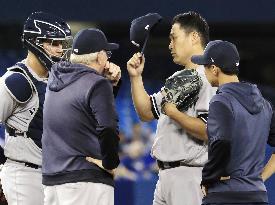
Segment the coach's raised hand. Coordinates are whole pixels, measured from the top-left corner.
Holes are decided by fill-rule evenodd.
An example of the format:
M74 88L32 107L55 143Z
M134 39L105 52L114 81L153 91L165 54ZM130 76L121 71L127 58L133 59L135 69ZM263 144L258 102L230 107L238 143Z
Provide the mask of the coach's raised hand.
M121 70L119 66L111 62L107 61L104 69L104 75L106 78L110 80L113 86L117 86L118 83L121 77Z

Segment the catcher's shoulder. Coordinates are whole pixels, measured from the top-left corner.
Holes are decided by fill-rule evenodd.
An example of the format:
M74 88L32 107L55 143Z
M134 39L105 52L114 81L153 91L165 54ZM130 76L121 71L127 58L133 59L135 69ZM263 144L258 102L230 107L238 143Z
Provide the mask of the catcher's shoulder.
M24 73L20 72L8 71L4 77L4 81L5 87L8 92L17 102L21 103L25 103L31 98L33 93L33 89L31 84L27 77L26 77Z

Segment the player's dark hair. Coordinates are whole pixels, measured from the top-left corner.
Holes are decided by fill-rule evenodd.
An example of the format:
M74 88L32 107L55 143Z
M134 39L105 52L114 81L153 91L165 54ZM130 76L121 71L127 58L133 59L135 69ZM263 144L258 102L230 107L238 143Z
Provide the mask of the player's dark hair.
M201 39L202 46L205 47L209 41L209 27L205 19L198 13L193 11L189 11L189 12L176 15L173 19L172 24L179 23L181 27L184 27L184 30L188 33L195 31L198 32Z
M221 69L223 73L227 75L232 75L230 76L235 75L237 75L238 77L239 73L239 69L237 68L235 68L230 71L225 71L222 69Z
M220 68L223 73L227 75L234 76L232 75L237 75L238 77L239 73L239 68L237 67L235 68L234 68L230 70L226 70L222 68ZM206 69L210 69L211 65L204 65Z

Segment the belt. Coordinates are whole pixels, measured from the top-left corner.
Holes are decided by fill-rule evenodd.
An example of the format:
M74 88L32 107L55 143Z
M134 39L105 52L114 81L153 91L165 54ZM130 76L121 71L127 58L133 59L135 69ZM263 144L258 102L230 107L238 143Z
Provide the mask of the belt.
M195 165L191 165L186 163L182 161L165 162L159 160L157 160L158 167L162 170L167 169L173 168L181 166L192 167L201 167L203 166Z
M22 164L24 164L24 166L36 169L38 169L42 167L39 165L34 164L29 162L19 161L21 160L16 160L8 158L8 160L16 162Z

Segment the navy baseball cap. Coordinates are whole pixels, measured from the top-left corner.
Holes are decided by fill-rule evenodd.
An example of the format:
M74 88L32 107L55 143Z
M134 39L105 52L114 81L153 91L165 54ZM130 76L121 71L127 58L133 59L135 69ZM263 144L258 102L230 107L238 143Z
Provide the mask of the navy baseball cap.
M157 13L148 13L147 15L139 17L135 19L131 22L130 33L130 40L135 46L143 48L142 49L142 51L144 51L150 32L156 25L157 24L161 21L162 17Z
M73 41L72 49L72 53L77 55L81 55L86 54L98 52L102 50L111 51L119 48L119 45L115 43L108 43L107 39L105 35L101 30L93 28L88 28L90 29L84 29L78 32L75 37Z
M238 69L240 59L238 51L235 45L234 44L227 41L217 40L213 41L210 41L207 45L204 51L204 55L196 55L192 56L191 61L196 64L201 65L215 65L220 68L223 72L227 73L231 73L237 71Z

